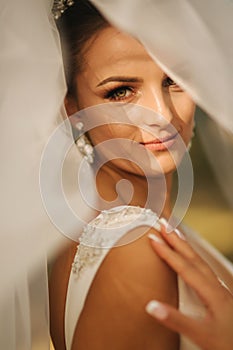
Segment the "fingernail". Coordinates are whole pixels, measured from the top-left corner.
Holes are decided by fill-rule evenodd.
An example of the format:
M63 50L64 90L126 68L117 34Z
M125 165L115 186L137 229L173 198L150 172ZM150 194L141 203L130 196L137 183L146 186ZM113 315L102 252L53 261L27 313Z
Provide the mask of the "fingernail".
M171 233L172 231L177 234L177 236L183 240L187 241L186 240L186 239L182 232L178 229L177 228L175 229L171 226L165 218L160 218L159 220L161 224L165 227L166 231L166 233Z
M180 238L185 241L186 241L186 237L184 235L180 230L176 228L174 231L178 236Z
M160 302L153 300L154 301L150 301L146 306L146 308L145 308L147 313L157 318L158 319L163 320L167 318L168 314L168 312L165 306L160 303Z
M165 227L167 233L171 233L174 229L168 222L165 218L164 219L163 217L159 219L160 223Z
M149 238L157 243L164 244L164 241L158 237L154 234L150 233L149 235L148 233L148 238Z

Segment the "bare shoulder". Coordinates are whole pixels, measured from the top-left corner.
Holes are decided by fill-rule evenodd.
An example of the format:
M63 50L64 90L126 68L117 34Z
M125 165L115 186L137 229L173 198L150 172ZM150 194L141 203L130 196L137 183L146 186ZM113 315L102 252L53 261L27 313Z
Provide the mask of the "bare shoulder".
M177 279L174 273L153 251L151 247L147 236L148 232L138 239L128 244L116 247L111 250L103 262L96 275L88 294L84 309L79 319L76 329L72 349L98 350L102 349L121 350L131 349L138 350L160 349L167 350L178 349L179 345L179 339L178 335L160 325L145 312L145 306L150 299L157 299L170 304L176 306L178 302ZM155 230L149 229L154 233L158 234Z

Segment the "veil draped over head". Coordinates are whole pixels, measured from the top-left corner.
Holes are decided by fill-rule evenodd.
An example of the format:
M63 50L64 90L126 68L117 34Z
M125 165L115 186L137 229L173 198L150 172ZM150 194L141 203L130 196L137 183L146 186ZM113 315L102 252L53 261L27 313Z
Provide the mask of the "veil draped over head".
M0 188L1 198L0 248L1 283L0 298L0 349L32 349L40 341L41 348L45 349L49 347L48 318L47 274L47 253L56 248L62 236L50 221L43 207L39 187L39 172L42 152L52 132L62 120L61 109L66 89L63 73L63 66L56 27L50 14L53 1L41 0L2 0L0 6L0 36L1 48L0 61L1 77L0 94L1 102L0 106L1 132L0 142L1 176Z
M41 201L38 183L38 174L42 150L51 132L56 125L58 112L60 108L65 91L65 86L62 76L62 64L54 26L49 21L48 15L50 8L49 2L36 0L25 0L21 1L3 0L0 5L0 35L1 49L0 60L1 78L0 93L1 103L0 107L1 127L0 147L1 173L0 191L1 195L0 250L1 281L0 308L0 325L1 329L0 344L1 349L32 349L36 334L46 341L41 346L48 347L47 281L46 252L47 245L56 244L57 235L54 228L49 221L44 211Z
M1 265L0 319L1 335L0 345L2 349L34 349L37 333L43 341L42 348L48 347L47 265L47 254L51 254L60 243L62 236L50 220L43 207L39 184L39 172L43 151L52 133L62 121L62 105L66 90L58 33L51 14L52 0L2 0L0 6L0 26L1 52L0 57L1 79L1 103L0 107L1 127L0 150L1 164L1 202L0 259ZM233 132L233 102L231 90L233 78L233 30L232 26L233 10L232 2L228 0L208 0L202 1L182 0L174 1L152 0L92 0L93 4L114 24L138 38L147 47L150 54L165 71L193 96L194 100L224 129ZM60 205L59 198L55 205Z

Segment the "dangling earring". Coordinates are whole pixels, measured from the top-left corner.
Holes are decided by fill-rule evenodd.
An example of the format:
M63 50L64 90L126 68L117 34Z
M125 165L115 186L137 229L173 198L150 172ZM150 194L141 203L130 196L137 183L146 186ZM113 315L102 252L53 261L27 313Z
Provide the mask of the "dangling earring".
M75 126L76 129L80 132L81 136L80 135L76 141L75 140L76 145L80 152L84 157L87 161L88 163L92 164L94 161L94 149L89 140L85 135L83 132L84 130L84 125L82 122L78 122Z

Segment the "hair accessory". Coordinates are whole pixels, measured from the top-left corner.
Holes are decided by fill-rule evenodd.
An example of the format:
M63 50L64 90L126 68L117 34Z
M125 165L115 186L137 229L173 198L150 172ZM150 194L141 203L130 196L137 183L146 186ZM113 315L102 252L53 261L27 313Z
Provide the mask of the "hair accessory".
M74 4L74 0L54 0L54 2L52 10L53 15L55 19L56 20L60 18L61 16L65 11L67 9Z
M75 142L77 146L77 147L81 153L82 154L83 154L88 163L92 164L94 161L94 150L92 145L91 144L91 143L85 134L83 134L84 126L85 125L81 122L78 122L75 126L75 127L80 133L81 134L82 132L82 135L78 137L78 138Z

